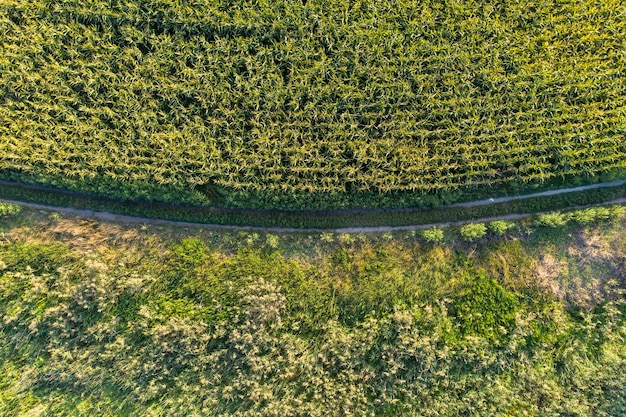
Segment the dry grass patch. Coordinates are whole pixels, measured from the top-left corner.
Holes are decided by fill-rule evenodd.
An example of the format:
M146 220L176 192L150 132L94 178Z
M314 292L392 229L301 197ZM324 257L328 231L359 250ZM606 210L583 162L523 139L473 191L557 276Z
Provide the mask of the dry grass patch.
M558 299L565 302L566 296L566 292L562 284L563 277L567 277L569 273L568 263L564 260L556 259L551 253L544 253L536 263L535 261L534 272L534 276L539 287L553 294Z
M580 261L585 263L609 261L615 257L614 251L615 249L612 245L612 241L603 236L598 229L583 229L576 237L573 244L568 247L568 253L571 255L577 256Z
M8 242L20 242L31 244L62 242L78 254L88 257L96 254L100 257L124 263L140 264L148 252L161 258L167 256L168 240L152 229L143 230L138 226L122 225L94 220L60 215L55 212L46 216L33 216L27 226L20 225L9 228L3 236Z

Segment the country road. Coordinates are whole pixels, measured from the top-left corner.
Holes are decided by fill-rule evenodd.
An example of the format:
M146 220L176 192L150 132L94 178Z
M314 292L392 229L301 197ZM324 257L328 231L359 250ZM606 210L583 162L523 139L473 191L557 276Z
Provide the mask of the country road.
M397 226L381 226L330 228L300 228L278 227L244 226L225 225L167 220L124 215L101 211L89 210L32 203L0 198L1 202L18 204L25 207L40 210L54 211L77 216L105 221L133 224L147 224L227 230L241 230L280 233L332 232L339 233L378 233L429 229L433 227L445 227L462 225L470 223L487 222L498 220L515 220L542 213L521 213L467 220L435 223ZM626 184L626 180L546 191L525 195L493 198L449 205L441 208L463 207L467 208L501 203L538 197L547 197L560 194L577 192L601 188L618 187ZM409 210L404 208L383 210L376 209L370 210L358 209L340 211L344 213L357 215L366 212L405 212ZM573 206L566 209L578 209L593 206L616 204L626 204L626 198L620 198L601 203L582 206Z

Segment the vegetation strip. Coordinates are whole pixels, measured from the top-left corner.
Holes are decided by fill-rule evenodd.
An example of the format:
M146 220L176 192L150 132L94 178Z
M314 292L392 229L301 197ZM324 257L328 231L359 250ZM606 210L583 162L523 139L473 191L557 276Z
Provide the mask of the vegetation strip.
M0 416L28 416L187 417L191 415L233 417L423 416L566 416L589 417L626 415L626 261L626 218L623 211L610 221L572 222L560 227L531 227L531 222L522 221L499 238L491 234L476 246L455 234L435 244L425 243L423 233L361 235L324 233L299 235L130 226L26 210L18 217L13 206L0 207Z
M587 207L595 205L621 203L626 197L626 181L611 183L516 197L509 197L509 201L478 202L429 210L408 211L404 209L384 211L374 210L370 213L360 210L357 215L346 213L338 215L268 211L236 210L213 210L201 207L189 207L137 202L126 202L40 187L24 186L0 182L0 195L3 201L21 203L35 208L70 211L82 216L130 222L164 222L190 226L290 232L334 230L344 232L357 232L422 229L434 226L460 225L476 221L487 221L519 218L558 209Z

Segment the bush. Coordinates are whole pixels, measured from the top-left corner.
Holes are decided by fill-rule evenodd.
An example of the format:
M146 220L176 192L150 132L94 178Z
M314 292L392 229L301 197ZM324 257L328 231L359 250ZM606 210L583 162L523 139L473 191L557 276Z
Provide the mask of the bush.
M553 212L551 213L543 214L538 217L535 222L536 225L555 228L558 227L563 226L567 224L569 219L567 215L563 213L557 212Z
M576 222L583 225L588 225L600 220L616 219L622 216L626 213L626 207L618 205L614 206L608 207L592 207L582 210L578 210L570 213L571 218Z
M349 245L353 244L356 240L354 236L350 234L344 233L345 234L340 234L338 238L340 243L344 244L345 245Z
M433 228L422 231L421 235L427 242L434 243L441 242L444 238L444 232L441 228L434 227Z
M610 208L606 207L597 207L595 208L596 218L599 220L606 220L610 218L611 218L611 212Z
M494 279L481 272L473 277L461 295L455 300L454 309L459 322L462 335L478 335L493 341L498 340L515 326L515 315L521 306L517 297L513 292L505 289Z
M470 242L483 237L487 231L487 227L482 223L477 223L473 224L467 224L461 228L461 234L464 240Z
M21 212L21 208L19 205L10 203L6 203L0 202L0 217L15 215Z
M320 236L320 240L327 243L331 243L334 242L335 238L333 233L325 232L327 233L322 233Z
M267 246L273 249L275 249L279 247L280 241L279 236L271 234L267 234L266 237L266 242Z
M626 213L626 206L619 205L615 205L615 206L610 207L610 217L613 219L617 219L625 215Z
M489 224L489 229L494 233L499 236L503 235L509 230L515 227L515 223L502 220L497 220L499 221L494 221Z
M578 210L571 213L571 218L576 222L583 225L587 225L593 223L597 218L597 213L596 208L589 208L582 210Z

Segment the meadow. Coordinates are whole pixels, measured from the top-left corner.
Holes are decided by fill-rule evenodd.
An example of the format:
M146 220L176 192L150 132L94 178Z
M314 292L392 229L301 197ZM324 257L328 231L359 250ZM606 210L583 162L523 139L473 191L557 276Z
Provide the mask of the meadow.
M4 0L0 2L0 178L88 192L120 199L173 202L209 206L302 210L355 207L405 207L527 191L540 187L574 185L624 177L626 166L626 60L623 53L626 37L625 9L619 0L593 1L412 1L404 0L274 1L161 0L149 5L142 1Z
M488 235L469 243L453 230L446 230L444 240L429 244L421 234L405 233L372 235L227 233L203 229L120 225L1 205L0 218L0 414L20 416L434 416L526 416L530 415L615 416L626 413L626 241L624 209L611 219L601 221L581 211L573 224L549 226L558 216L494 227Z

